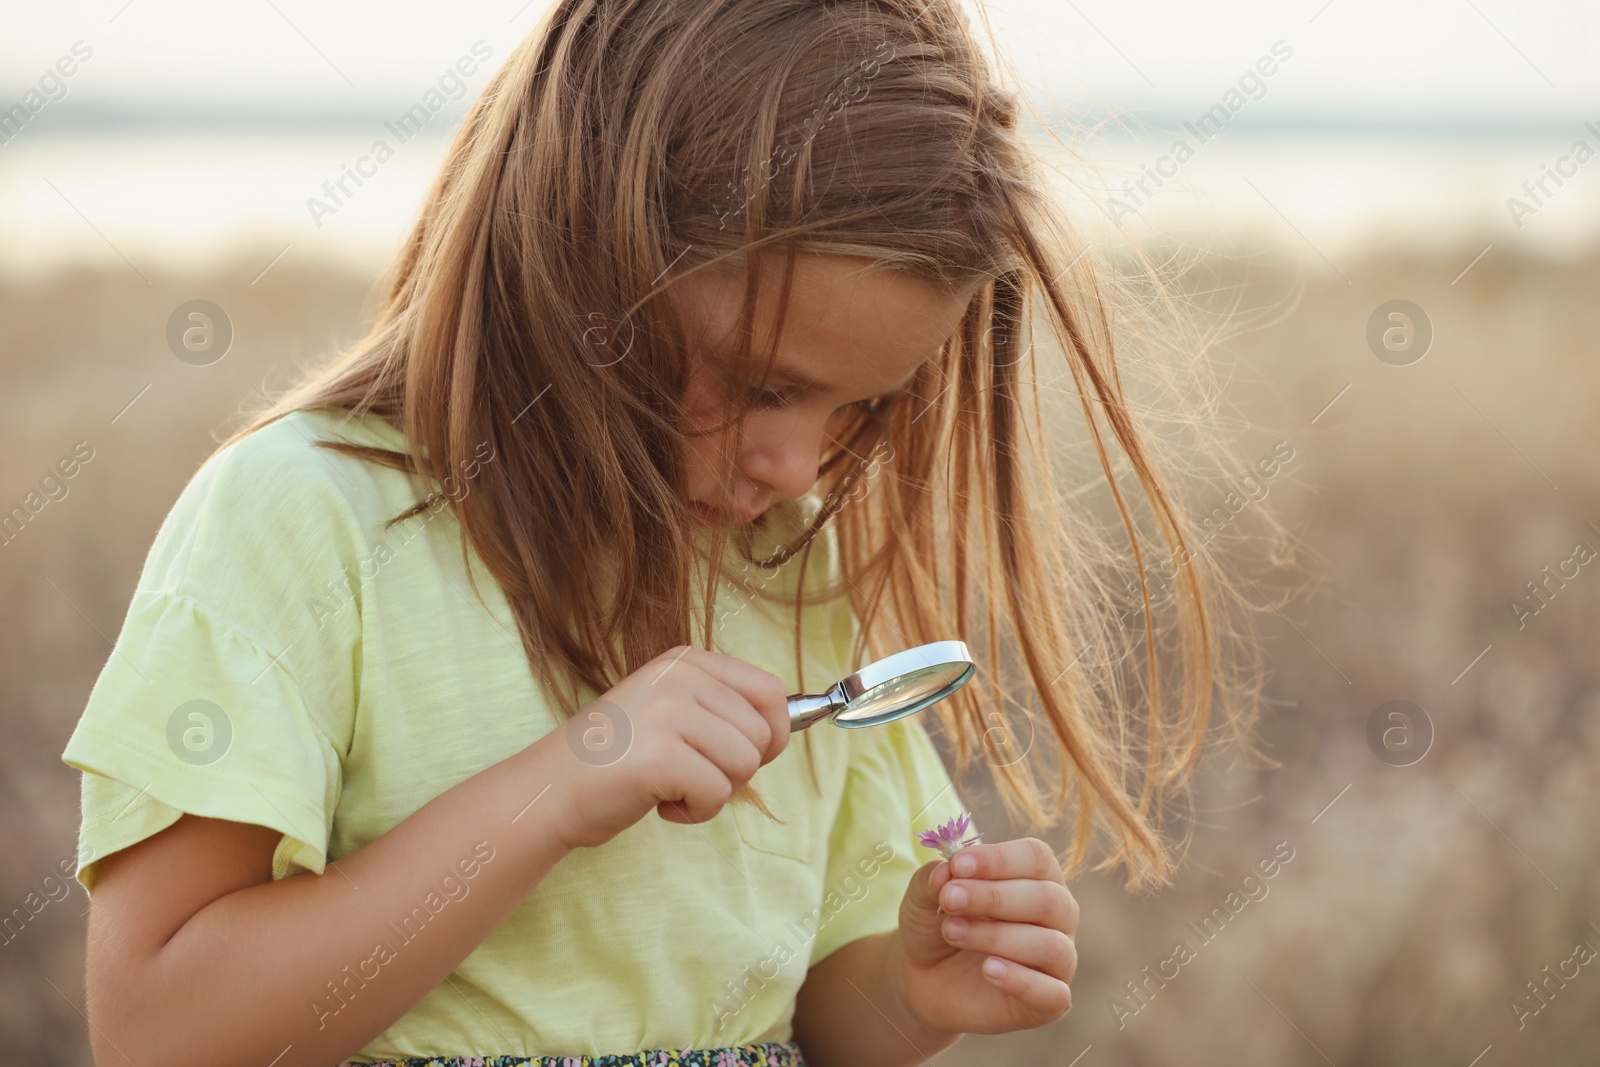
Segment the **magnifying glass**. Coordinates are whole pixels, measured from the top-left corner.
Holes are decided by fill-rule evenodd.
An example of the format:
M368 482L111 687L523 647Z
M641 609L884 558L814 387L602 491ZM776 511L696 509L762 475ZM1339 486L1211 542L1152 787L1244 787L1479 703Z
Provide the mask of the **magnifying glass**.
M976 668L963 641L942 641L929 643L885 657L840 680L823 695L796 694L788 697L791 732L804 729L830 717L836 727L855 728L882 724L918 712L950 695L967 681Z

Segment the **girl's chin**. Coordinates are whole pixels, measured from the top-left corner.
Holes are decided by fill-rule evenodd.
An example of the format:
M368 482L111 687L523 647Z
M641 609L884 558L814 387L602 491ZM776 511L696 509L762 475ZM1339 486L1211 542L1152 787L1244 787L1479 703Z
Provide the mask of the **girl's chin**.
M727 525L739 525L755 523L760 521L761 515L749 520L717 512L707 505L699 501L690 501L690 509L694 517L696 524L704 526Z

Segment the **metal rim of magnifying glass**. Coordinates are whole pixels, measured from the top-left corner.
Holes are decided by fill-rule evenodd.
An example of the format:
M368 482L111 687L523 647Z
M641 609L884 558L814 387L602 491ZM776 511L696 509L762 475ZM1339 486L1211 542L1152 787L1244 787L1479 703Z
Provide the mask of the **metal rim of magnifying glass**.
M913 714L948 696L969 680L976 667L964 641L937 641L896 653L868 665L839 681L824 694L818 696L798 695L788 697L792 731L803 729L832 716L835 725L845 729L877 725ZM931 696L890 713L859 720L843 721L833 716L849 707L849 703L884 684L916 669L961 663L967 665L960 677Z

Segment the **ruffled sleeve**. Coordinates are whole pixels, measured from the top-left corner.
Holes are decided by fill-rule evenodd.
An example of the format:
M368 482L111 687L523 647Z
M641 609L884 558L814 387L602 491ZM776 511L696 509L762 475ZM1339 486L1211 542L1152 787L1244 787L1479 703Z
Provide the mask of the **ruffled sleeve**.
M267 826L282 835L273 858L274 879L301 869L322 872L340 786L341 758L350 748L359 679L361 531L340 485L342 458L312 447L298 426L278 423L219 450L202 465L167 515L150 549L118 638L61 757L84 774L77 879L91 892L99 859L156 833L189 814Z

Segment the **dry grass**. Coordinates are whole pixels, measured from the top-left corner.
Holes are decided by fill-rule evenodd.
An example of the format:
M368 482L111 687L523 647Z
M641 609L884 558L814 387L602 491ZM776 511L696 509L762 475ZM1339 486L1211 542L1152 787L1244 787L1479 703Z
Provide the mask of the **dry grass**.
M1600 568L1585 567L1520 631L1509 603L1583 541L1600 551L1600 422L1597 418L1600 263L1518 260L1498 248L1452 285L1475 248L1438 262L1375 259L1337 275L1304 275L1278 262L1212 259L1192 288L1239 287L1249 307L1279 310L1281 320L1228 342L1233 399L1263 433L1295 443L1293 477L1272 488L1279 510L1302 529L1323 584L1267 618L1272 701L1260 735L1280 767L1215 764L1199 793L1190 858L1179 884L1156 897L1128 898L1113 878L1087 877L1073 885L1084 909L1074 1011L1042 1031L964 1041L940 1060L955 1065L1010 1061L1067 1064L1092 1042L1080 1064L1466 1064L1492 1043L1483 1065L1577 1062L1600 1038L1600 967L1586 966L1520 1031L1510 1001L1583 938L1600 950L1597 866L1600 714ZM282 384L296 360L358 330L369 281L283 262L252 287L247 264L204 278L82 273L0 293L4 422L0 506L10 508L82 439L95 456L0 554L6 606L1 767L8 800L0 906L17 906L75 846L78 782L58 757L122 620L141 562L162 516L253 386ZM0 1038L17 1063L89 1064L82 1017L83 895L51 903L2 949L12 962L0 976ZM238 329L232 352L204 369L175 360L162 337L170 310L195 296L221 303ZM1371 309L1396 296L1422 304L1438 329L1432 352L1403 369L1378 362L1362 340ZM1375 759L1364 738L1371 710L1395 697L1421 704L1437 733L1421 763L1397 769ZM1213 942L1202 944L1189 929L1282 840L1295 855ZM1109 1004L1182 940L1195 954L1121 1029ZM991 789L966 782L981 825L1002 827ZM1272 589L1299 588L1305 576L1286 572Z

